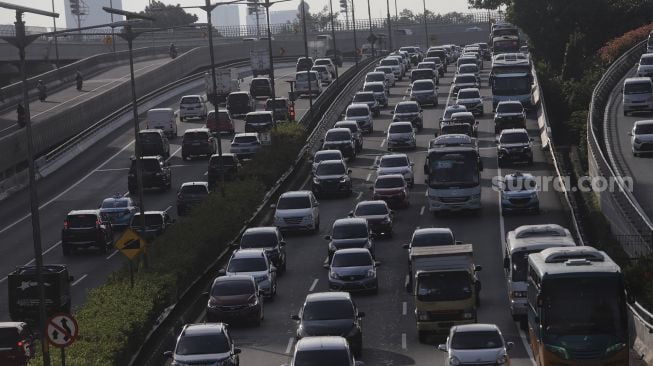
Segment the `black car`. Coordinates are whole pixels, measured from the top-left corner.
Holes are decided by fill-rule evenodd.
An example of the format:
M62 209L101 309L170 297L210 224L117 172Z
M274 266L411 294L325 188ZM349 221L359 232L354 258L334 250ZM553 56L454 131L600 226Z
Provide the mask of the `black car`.
M277 273L280 275L285 273L287 265L286 256L286 244L282 237L281 233L277 227L272 226L270 227L263 227L249 228L244 232L238 245L241 249L265 249L268 258L277 269Z
M36 265L18 267L7 276L8 298L8 305L10 318L15 321L27 321L37 323L39 318L39 294L37 280ZM46 316L51 316L57 313L71 313L71 295L70 291L71 283L74 279L69 274L66 265L55 265L50 264L41 266L41 271L44 284L46 300ZM0 364L4 365L6 363L1 362L2 358L0 356Z
M393 227L394 211L390 209L385 201L379 200L373 201L362 201L357 204L354 210L349 213L349 217L363 218L367 220L370 231L376 236L386 236L392 238L393 234Z
M204 323L200 324L185 324L177 339L174 351L165 351L164 356L172 359L174 365L207 365L238 366L241 349L235 347L232 339L229 333L227 325L222 323Z
M320 196L328 194L343 194L349 196L352 192L352 184L350 176L351 170L347 168L342 160L327 160L319 163L313 176L312 183L312 191L316 196Z
M166 158L170 156L170 149L169 142L163 131L159 129L148 129L139 131L139 139L141 150L141 155L144 156L156 155L160 155Z
M411 122L414 127L419 131L421 131L423 127L423 118L422 109L418 102L414 101L403 101L396 104L395 109L393 112L393 122L401 122L405 121L407 122Z
M192 208L200 203L208 197L209 193L209 187L207 182L187 182L182 184L177 194L177 212L180 217L188 213Z
M264 300L253 277L248 275L234 275L232 276L221 276L216 278L213 283L210 290L207 294L209 297L206 309L206 321L212 323L225 321L230 323L235 322L246 322L260 325L264 315Z
M222 162L222 167L224 170L224 176L225 180L229 180L234 179L242 166L237 156L231 153L223 153L221 159L218 154L214 154L210 157L207 175L209 187L213 187L217 184L221 177L221 166L220 162Z
M227 97L226 103L226 107L229 112L232 116L241 116L253 111L255 111L255 102L249 92L245 91L231 92Z
M299 339L306 337L321 336L340 336L345 338L348 342L349 346L357 357L362 353L363 333L361 319L366 315L359 311L355 303L348 292L330 292L328 293L315 293L307 295L306 299L300 310L299 315L294 315L290 318L299 322L295 336Z
M75 210L69 212L65 220L61 234L61 244L64 256L70 255L73 250L82 249L86 249L92 247L98 249L100 253L105 253L113 247L113 234L112 227L108 219L103 218L99 210Z
M140 158L140 163L143 173L142 181L143 185L143 188L158 188L162 190L167 190L171 187L172 179L171 169L168 162L167 162L160 156L145 156ZM130 194L135 194L137 190L136 163L136 158L131 158L131 166L128 175L128 189Z
M182 159L186 160L193 156L204 156L209 157L217 151L217 140L208 128L197 128L195 129L189 129L184 132L182 143Z
M267 97L271 97L272 92L271 91L271 83L269 78L265 77L260 77L256 78L253 78L250 84L250 93L253 98Z
M328 248L328 253L329 263L330 263L334 253L340 249L355 248L364 248L369 250L372 255L374 255L374 245L367 220L363 218L346 218L336 220L332 227L332 234L324 237L325 240L329 241Z
M170 226L175 222L166 211L144 211L144 227L141 218L140 212L135 213L132 218L129 227L136 232L142 237L149 240L153 239L163 234L167 229Z
M502 131L497 139L498 166L501 167L510 162L525 162L529 165L533 163L533 154L532 143L533 139L529 137L528 132L522 128L520 129L506 129Z
M297 72L306 71L310 71L313 66L314 62L312 58L310 57L301 57L297 59L296 70Z

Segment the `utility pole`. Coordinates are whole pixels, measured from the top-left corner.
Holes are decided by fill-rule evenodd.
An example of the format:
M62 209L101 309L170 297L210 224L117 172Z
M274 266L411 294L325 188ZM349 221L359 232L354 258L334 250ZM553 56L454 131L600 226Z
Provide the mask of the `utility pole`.
M308 58L309 56L308 45L307 32L306 17L307 13L305 4L304 0L301 0L302 18L303 33L303 37L305 52L305 57ZM308 82L309 100L309 116L312 116L313 101L312 90L312 86L311 73L309 69L306 73Z
M52 37L54 37L55 49L56 59L55 66L58 70L60 62L59 57L58 38L56 34ZM53 23L53 31L57 33L56 21L56 17L52 17ZM52 6L52 14L56 13L55 10L54 0L52 0L51 4Z
M354 53L355 65L358 66L359 60L358 48L357 43L356 21L355 14L355 9L354 0L351 0L352 18L353 35L354 39Z
M387 17L388 37L388 52L391 52L393 49L392 34L392 30L390 12L390 7L389 0L386 0L387 6Z
M334 25L334 15L332 5L332 0L329 0L330 20L331 25L332 41L333 55L335 60L336 59L337 61L337 54L336 37ZM337 62L334 62L336 78L336 86L338 83L338 66Z
M371 11L370 4L370 0L367 0L367 6L368 14L369 26L370 36L373 36L372 25ZM376 55L375 52L375 48L374 43L375 45L375 40L369 43L371 43L371 52L373 57L377 56Z

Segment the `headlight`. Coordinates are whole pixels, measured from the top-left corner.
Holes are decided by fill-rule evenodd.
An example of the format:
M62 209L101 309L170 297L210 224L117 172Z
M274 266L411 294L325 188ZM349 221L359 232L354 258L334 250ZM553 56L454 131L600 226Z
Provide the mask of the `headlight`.
M626 343L617 343L608 347L605 352L606 354L606 355L618 352L619 351L620 351L626 347Z
M635 138L634 141L636 144L640 144L641 142L642 141L637 138Z
M481 196L481 194L475 194L470 196L471 200L480 200Z
M385 217L382 222L384 224L389 224L391 222L389 218L387 217Z
M416 310L416 315L418 320L421 321L428 321L429 317L427 312L426 311L422 311L418 310L417 312Z
M255 276L255 279L257 283L260 283L265 281L268 280L268 276L266 275L262 275L260 276Z
M321 184L320 183L319 179L316 177L313 178L313 183L317 185Z
M336 272L330 271L329 274L329 278L335 279L339 279L340 277Z
M313 219L313 218L312 214L308 214L306 217L307 220L312 221Z
M524 146L523 149L523 151L530 151L531 149L531 147L529 146Z
M376 271L375 269L372 269L368 270L366 275L368 278L372 278L376 277Z
M569 359L569 355L565 348L563 347L556 346L552 345L545 345L546 349L551 352L560 357L566 360Z
M460 365L460 361L457 357L453 356L450 356L448 360L448 364L452 366L456 366Z
M525 298L527 296L525 291L513 291L512 294L513 297L516 298Z
M498 365L504 365L508 363L508 358L505 354L497 358L496 363Z
M339 181L341 183L345 183L347 180L347 178L343 176Z

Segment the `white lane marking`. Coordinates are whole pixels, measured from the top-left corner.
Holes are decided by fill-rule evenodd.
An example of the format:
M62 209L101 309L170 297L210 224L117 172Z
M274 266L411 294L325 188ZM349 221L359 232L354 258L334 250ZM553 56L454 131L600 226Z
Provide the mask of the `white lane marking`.
M166 212L172 208L172 206L168 206L164 211L166 211Z
M500 234L501 246L501 250L500 254L502 258L503 256L505 243L506 233L505 234L504 218L502 213L501 198L501 192L499 191L498 193L499 199L498 198L499 218ZM497 176L502 177L501 168L497 168Z
M422 206L420 210L420 216L424 214L425 208L425 206Z
M378 154L375 158L374 162L371 164L369 168L372 169L374 169L378 163L380 157Z
M407 341L406 338L406 333L402 333L401 337L402 349L406 350L404 349L408 348L406 346Z
M407 302L404 301L402 304L402 315L407 315Z
M168 161L173 157L180 151L181 151L182 147L181 146L178 148L172 153L170 155L165 161L167 162Z
M285 351L285 354L290 354L292 347L294 343L294 337L290 337Z
M97 172L107 172L122 171L126 171L130 169L131 168L107 168L105 169L98 169L94 171Z
M107 260L111 259L114 256L119 252L118 250L114 250L110 255L106 257Z
M60 240L54 244L44 251L43 250L42 255L46 255L47 254L55 248L59 246L61 244L61 240ZM35 259L31 259L30 261L25 264L25 266L29 266L35 263Z
M528 356L530 361L533 366L537 366L537 364L534 360L534 357L530 348L529 343L527 337L525 333L521 328L518 322L515 322L515 325L518 330L520 337L520 338Z
M380 146L381 147L383 147L385 145L386 139L384 138L381 143Z
M208 174L208 171L206 171L202 174L205 176L209 175Z
M319 280L319 279L315 278L313 282L309 289L309 293L310 292L314 291L315 288Z
M366 176L366 181L369 181L371 177L372 173L368 173L367 178Z
M78 284L89 275L87 274L85 274L83 275L72 283L71 286L76 286Z
M1 280L0 278L0 283L1 283L7 280L8 278L8 276L3 277Z
M363 194L363 192L359 192L357 195L356 200L360 200Z

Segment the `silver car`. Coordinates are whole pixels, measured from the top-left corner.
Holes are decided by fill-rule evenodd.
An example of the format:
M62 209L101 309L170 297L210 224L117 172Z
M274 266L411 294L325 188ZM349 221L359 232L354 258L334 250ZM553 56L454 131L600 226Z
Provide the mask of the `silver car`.
M375 72L380 72L384 73L385 79L387 86L392 86L392 87L396 86L396 79L393 71L391 67L387 66L381 66L375 68Z
M484 112L483 101L478 88L467 88L459 90L457 95L456 104L464 105L470 113L471 112L476 116L483 116Z
M415 130L411 122L392 122L389 126L386 138L388 151L400 148L405 148L416 149L416 137Z
M344 158L342 152L339 150L320 150L315 153L312 160L312 173L314 174L320 162L328 160L343 160Z
M311 191L290 191L282 194L279 198L275 206L274 221L274 225L281 230L308 230L319 231L320 226L319 207L319 203L314 195Z
M334 254L330 264L328 280L330 290L335 291L368 291L375 294L378 292L378 281L376 271L377 264L368 249L361 248L338 249Z
M448 353L444 364L449 365L510 365L510 360L507 352L515 345L511 342L505 342L501 332L497 326L493 324L467 324L452 327L447 338L446 344L440 344L437 349Z
M390 154L381 156L381 157L377 166L377 176L380 176L392 174L401 174L411 188L414 184L414 174L413 169L414 163L410 161L408 155L403 153L399 154Z
M632 152L634 156L638 156L643 153L653 153L653 120L639 120L641 121L636 121L631 132L628 134L631 136L631 140Z
M236 155L240 158L250 156L257 152L261 146L257 133L240 133L235 135L231 143L230 150L231 153Z
M377 99L379 103L385 107L389 106L388 105L388 90L386 87L385 83L379 82L372 82L370 83L365 83L363 87L363 91L373 92L376 99Z
M359 103L355 103L348 106L345 113L345 120L352 120L357 122L362 131L369 133L373 132L373 125L372 112L367 104Z
M240 249L233 252L226 268L221 270L219 274L228 276L239 275L249 275L254 278L261 292L268 298L273 298L276 294L277 284L276 275L277 269L273 266L268 258L264 249Z

